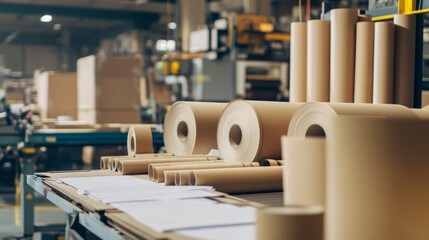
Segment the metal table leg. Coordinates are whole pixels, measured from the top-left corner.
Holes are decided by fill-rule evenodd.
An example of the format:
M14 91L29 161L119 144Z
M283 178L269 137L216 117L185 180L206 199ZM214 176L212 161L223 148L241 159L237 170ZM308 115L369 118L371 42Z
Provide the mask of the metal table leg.
M30 175L34 173L34 156L25 155L22 159L22 172L20 175L20 187L21 191L20 198L20 206L21 220L23 232L23 236L31 236L34 232L34 191L27 183L26 179L26 175Z

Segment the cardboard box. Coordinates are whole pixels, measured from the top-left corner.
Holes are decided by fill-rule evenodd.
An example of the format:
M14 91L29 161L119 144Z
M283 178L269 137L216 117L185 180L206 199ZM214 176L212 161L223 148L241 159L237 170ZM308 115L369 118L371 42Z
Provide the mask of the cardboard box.
M37 100L41 113L42 119L51 118L56 118L62 115L70 116L74 119L77 119L77 82L76 73L42 72L44 73L39 74L37 82Z
M78 119L85 122L90 124L117 123L141 123L141 116L140 109L136 110L106 110L84 109L78 109Z
M142 61L140 57L131 56L117 57L103 57L91 55L80 59L77 62L78 94L78 109L113 110L140 110L140 89L141 65Z
M428 105L429 105L429 91L425 90L427 91L422 91L422 108Z

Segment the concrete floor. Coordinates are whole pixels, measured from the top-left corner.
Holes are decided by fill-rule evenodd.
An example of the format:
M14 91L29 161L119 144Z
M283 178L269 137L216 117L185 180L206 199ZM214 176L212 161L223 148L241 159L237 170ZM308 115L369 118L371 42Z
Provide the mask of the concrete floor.
M16 201L17 197L14 192L10 189L1 189L0 194L0 239L10 240L15 239L36 239L40 238L41 234L37 233L32 236L25 238L22 237L21 222L22 220L20 216L19 202ZM45 199L38 195L36 195L35 214L35 221L36 225L57 224L65 223L65 213L60 209L56 207L49 202Z

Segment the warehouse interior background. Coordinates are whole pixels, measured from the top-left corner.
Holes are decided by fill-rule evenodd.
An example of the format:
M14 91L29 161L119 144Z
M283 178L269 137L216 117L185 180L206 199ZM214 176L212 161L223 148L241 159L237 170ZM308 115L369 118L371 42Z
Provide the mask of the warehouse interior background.
M115 123L140 123L162 125L167 111L175 101L229 102L235 99L278 101L289 101L290 47L291 23L304 19L318 19L331 8L357 8L363 10L391 9L398 6L395 0L150 0L0 0L0 139L0 228L0 239L27 239L42 238L40 233L29 236L22 232L24 217L20 215L20 173L25 172L21 150L8 144L7 137L18 132L23 136L43 124L51 126L57 122L74 120L87 125ZM47 147L38 147L30 171L44 171L98 169L100 156L126 154L126 147L119 144L109 147L80 143L73 146L54 145L48 138ZM123 82L107 84L101 88L107 93L133 86L119 95L104 96L95 90L90 93L75 86L80 73L92 71L87 77L97 82L98 77L120 72ZM35 195L35 223L64 223L64 214L47 201ZM423 14L422 57L422 78L422 90L429 90L429 23L427 14ZM49 81L56 78L73 83L69 89L55 90L64 86L47 85ZM429 95L423 95L421 106L429 104ZM5 112L15 112L16 117L10 119ZM161 144L155 147L161 152L166 152ZM49 91L58 91L58 96L51 96ZM54 239L60 239L61 234L51 234ZM91 85L84 85L84 89L91 89ZM119 106L110 107L112 101Z

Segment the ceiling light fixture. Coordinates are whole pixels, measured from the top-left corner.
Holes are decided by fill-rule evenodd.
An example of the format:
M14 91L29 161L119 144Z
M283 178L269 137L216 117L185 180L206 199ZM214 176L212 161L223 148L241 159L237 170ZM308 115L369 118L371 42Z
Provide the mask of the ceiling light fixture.
M51 15L43 15L40 19L41 23L42 22L48 23L51 22L53 18L52 17Z
M167 26L168 26L169 29L173 30L177 28L177 24L174 22L169 22Z

